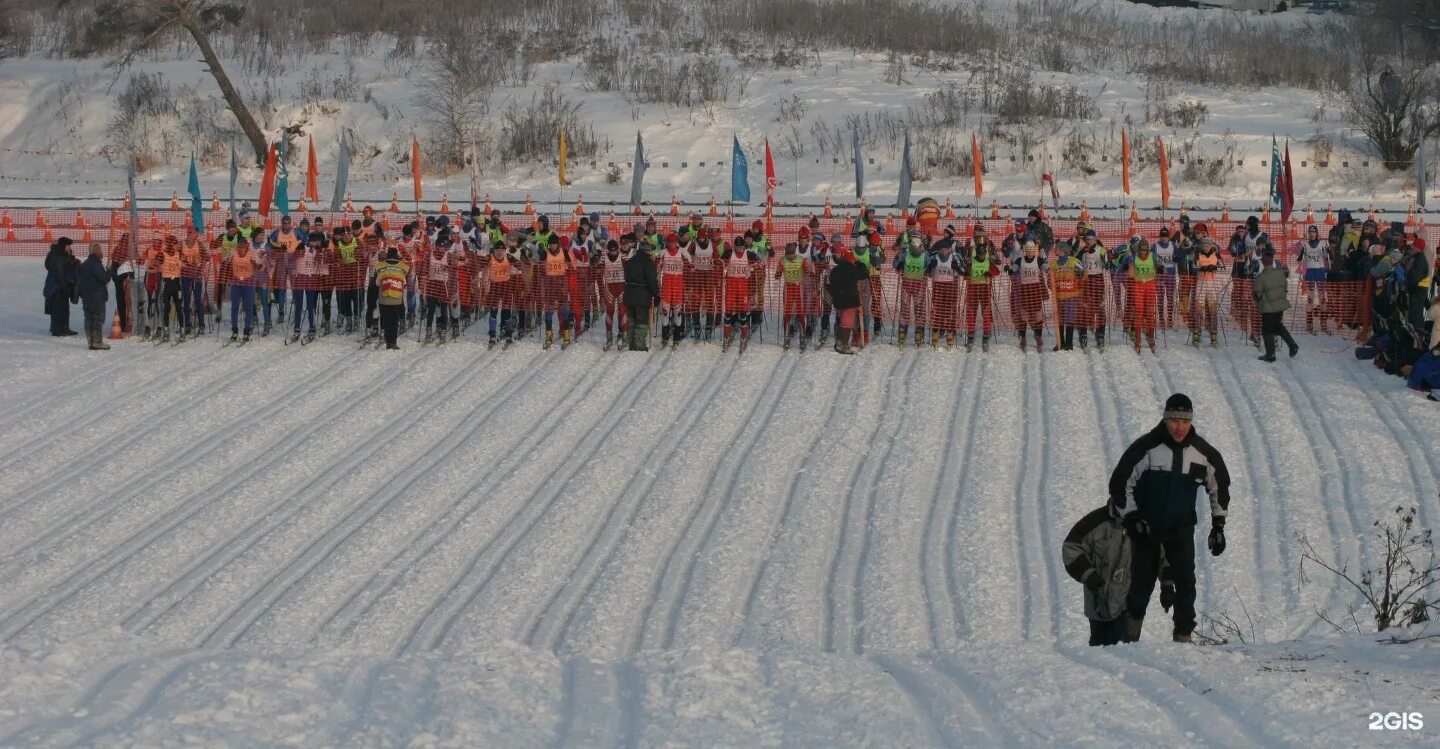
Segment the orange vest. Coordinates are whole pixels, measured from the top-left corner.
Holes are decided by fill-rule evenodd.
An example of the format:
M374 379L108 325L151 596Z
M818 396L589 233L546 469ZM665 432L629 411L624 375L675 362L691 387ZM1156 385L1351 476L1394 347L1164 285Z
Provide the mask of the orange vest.
M175 279L180 276L182 263L178 253L163 253L161 261L161 267L162 277L166 279Z
M505 260L498 259L503 256L494 256L490 262L489 273L491 284L509 282L511 276L511 263L507 257Z
M254 272L254 256L247 254L243 256L237 254L231 257L230 264L233 278L236 282L247 283L253 278Z
M182 246L181 251L185 263L191 265L199 265L201 260L201 251L199 242L192 243L187 243Z
M566 261L563 253L553 254L547 254L545 261L545 271L547 276L553 277L565 275L568 270Z

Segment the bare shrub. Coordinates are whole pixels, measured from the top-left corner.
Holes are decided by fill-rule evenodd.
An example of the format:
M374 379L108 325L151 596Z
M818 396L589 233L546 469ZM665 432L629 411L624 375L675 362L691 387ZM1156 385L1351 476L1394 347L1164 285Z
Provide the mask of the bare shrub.
M1304 563L1308 562L1337 576L1358 592L1373 619L1376 631L1382 632L1393 627L1406 627L1426 622L1440 610L1435 589L1440 579L1440 561L1433 546L1431 530L1416 527L1416 507L1395 507L1393 516L1384 522L1377 520L1372 524L1374 537L1380 544L1377 559L1357 573L1351 572L1346 561L1326 559L1304 535L1299 537L1302 548L1302 580L1304 580ZM1336 622L1323 611L1318 615L1338 631L1363 631L1353 607L1349 611L1350 622Z
M1410 169L1422 139L1440 132L1440 81L1427 71L1418 67L1393 69L1387 64L1382 71L1379 59L1369 58L1366 66L1367 72L1350 91L1348 101L1351 122L1365 135L1380 157L1386 169L1392 171Z
M501 114L502 128L498 150L503 162L519 162L551 159L555 154L561 129L566 132L568 153L572 159L592 157L600 152L601 144L594 132L593 125L582 123L578 115L583 103L566 98L552 82L539 93L533 95L528 103L512 102Z

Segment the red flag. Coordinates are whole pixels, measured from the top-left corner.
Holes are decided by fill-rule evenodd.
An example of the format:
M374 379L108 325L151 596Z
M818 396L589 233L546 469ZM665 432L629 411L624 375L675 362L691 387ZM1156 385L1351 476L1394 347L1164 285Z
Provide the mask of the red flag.
M1163 138L1157 138L1158 142L1162 209L1168 209L1168 205L1170 198L1170 188L1168 178L1168 161L1163 142Z
M259 212L262 216L268 214L274 194L274 186L277 169L277 152L275 144L270 144L260 186L259 207Z
M421 154L418 140L412 136L412 172L414 187L414 200L418 202L423 198L421 175Z
M1283 162L1282 193L1282 223L1288 222L1295 205L1293 172L1290 159L1287 140Z
M304 194L304 198L313 202L318 202L318 168L317 159L313 143L313 136L309 136L308 154L308 161Z
M1131 194L1130 177L1130 173L1131 151L1127 131L1122 128L1122 190L1127 197Z
M978 144L978 139L976 134L972 132L972 173L974 184L974 192L977 203L983 194L983 155Z
M774 200L774 193L777 186L777 181L772 156L767 137L764 144L765 155L766 180L767 190L767 203L773 204Z

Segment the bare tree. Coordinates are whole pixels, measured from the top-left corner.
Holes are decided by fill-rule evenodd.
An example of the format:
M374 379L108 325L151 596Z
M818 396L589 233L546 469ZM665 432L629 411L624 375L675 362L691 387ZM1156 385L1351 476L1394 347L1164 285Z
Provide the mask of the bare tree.
M486 50L475 42L484 37L484 30L477 18L458 16L434 27L430 52L433 65L416 83L415 102L421 109L430 134L430 153L439 165L459 167L465 164L466 150L482 136L483 121L489 110L489 89L494 66L486 60Z
M163 40L167 33L177 28L184 29L194 40L210 73L214 78L227 104L253 148L257 165L264 162L268 150L267 139L224 69L210 42L210 34L226 26L237 25L245 13L243 6L209 0L108 0L97 12L97 17L129 26L126 30L135 41L128 44L125 53L114 62L115 68L122 70L130 65L138 55Z
M1387 170L1393 171L1410 169L1423 139L1440 132L1440 102L1435 101L1440 94L1436 79L1419 65L1397 71L1387 64L1382 68L1374 58L1367 60L1366 73L1350 91L1348 102L1352 123L1373 143Z
M1376 567L1363 569L1356 576L1349 571L1344 561L1327 561L1305 536L1299 538L1302 549L1302 576L1306 561L1338 576L1356 590L1372 612L1377 632L1395 627L1406 627L1428 621L1440 608L1435 588L1440 582L1440 562L1433 547L1431 530L1416 527L1416 507L1396 507L1394 517L1388 522L1375 521L1373 533L1381 545ZM1339 631L1349 631L1351 627L1331 620L1322 612L1319 616ZM1354 631L1361 631L1353 607L1349 614Z

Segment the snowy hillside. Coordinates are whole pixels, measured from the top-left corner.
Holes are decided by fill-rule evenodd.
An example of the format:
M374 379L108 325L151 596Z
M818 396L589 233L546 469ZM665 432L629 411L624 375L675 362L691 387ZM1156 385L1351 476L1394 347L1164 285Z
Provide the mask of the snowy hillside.
M561 352L529 342L490 352L476 339L394 353L364 350L336 335L300 349L266 337L236 350L205 339L170 347L125 340L103 355L43 334L36 259L0 259L0 393L0 746L1116 746L1358 746L1435 744L1437 643L1433 636L1403 645L1334 634L1319 616L1346 619L1355 591L1300 562L1299 535L1333 558L1374 562L1372 524L1400 504L1418 504L1421 525L1440 523L1440 411L1352 357L1338 339L1304 337L1299 359L1266 367L1245 346L1196 351L1172 338L1153 359L1122 351L1026 355L1008 345L972 355L873 346L855 357L785 352L765 341L739 357L705 345L645 355L604 353L592 336ZM1157 421L1162 399L1178 389L1195 399L1198 430L1225 454L1233 479L1227 554L1199 557L1199 611L1239 621L1248 644L1177 646L1155 608L1140 646L1088 649L1080 588L1063 571L1058 546L1071 523L1103 502L1108 473L1126 444ZM1423 730L1371 732L1370 712L1425 712Z
M594 44L491 80L465 129L484 152L479 191L498 201L532 198L543 208L628 201L636 131L647 144L646 200L667 207L672 196L693 206L730 197L731 136L738 136L751 161L752 204L764 201L763 142L771 141L782 203L855 202L850 129L861 128L868 202L887 206L896 198L904 130L916 137L914 197L953 198L958 209L970 204L969 133L980 133L988 162L984 203L1034 205L1044 151L1054 160L1065 204L1121 202L1120 130L1128 126L1137 149L1132 192L1143 208L1159 204L1155 138L1164 138L1171 158L1172 203L1251 210L1268 198L1271 136L1290 139L1298 201L1403 208L1416 197L1415 171L1387 172L1346 118L1340 95L1287 86L1241 87L1167 83L1128 72L1144 62L1110 49L1046 67L1024 55L998 55L984 47L957 57L922 57L830 48L743 47L735 56L706 47L700 55L658 55L655 69L624 68L625 36L611 33L615 48ZM143 162L141 195L160 199L185 190L185 169L192 151L202 158L202 192L227 192L229 143L252 160L211 79L186 44L144 55L122 73L102 59L19 58L0 62L0 190L12 205L27 198L96 202L121 196L127 158ZM435 112L425 92L436 63L393 37L377 36L305 50L302 56L256 61L254 54L236 50L223 58L271 139L286 125L315 140L320 162L322 201L330 201L341 130L350 130L356 150L349 188L359 202L387 203L393 193L410 198L408 151L412 135L427 145L426 199L469 200L470 175L437 161ZM955 6L1001 27L1010 15L1044 10L1063 24L1065 11L1129 38L1176 33L1175 45L1187 44L1185 30L1205 20L1266 29L1321 45L1313 16L1297 11L1266 18L1118 3L1061 11L1060 4ZM510 132L533 126L536 102L573 106L569 187L558 187L553 144L528 157L505 153ZM292 196L298 195L305 157L303 137L292 157ZM260 173L252 164L241 171L240 192L253 198Z

